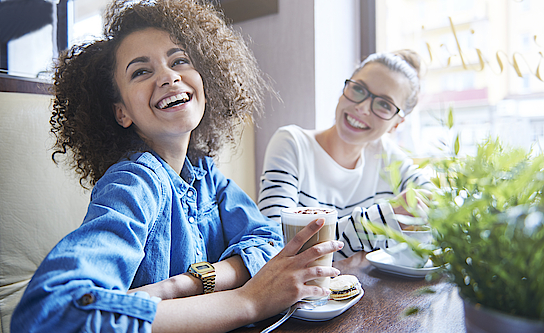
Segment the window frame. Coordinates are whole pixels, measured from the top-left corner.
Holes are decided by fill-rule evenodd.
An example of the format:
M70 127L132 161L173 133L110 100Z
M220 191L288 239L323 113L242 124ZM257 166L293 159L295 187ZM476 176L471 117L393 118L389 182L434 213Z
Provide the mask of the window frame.
M35 79L19 77L11 75L0 73L0 92L6 92L25 93L38 94L49 95L52 85L49 83Z

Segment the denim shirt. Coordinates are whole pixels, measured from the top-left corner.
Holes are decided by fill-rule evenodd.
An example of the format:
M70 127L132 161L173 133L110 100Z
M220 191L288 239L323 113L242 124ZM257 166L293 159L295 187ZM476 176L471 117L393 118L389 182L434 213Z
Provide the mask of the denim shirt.
M216 262L236 254L240 255L252 276L282 248L281 225L263 217L254 203L238 186L219 172L210 158L201 159L196 167L186 159L180 176L154 152L136 153L129 159L113 165L96 184L91 194L91 200L83 224L59 242L43 261L33 277L12 317L11 332L150 332L159 299L142 292L127 294L128 289L158 282L187 271L190 264L202 261Z

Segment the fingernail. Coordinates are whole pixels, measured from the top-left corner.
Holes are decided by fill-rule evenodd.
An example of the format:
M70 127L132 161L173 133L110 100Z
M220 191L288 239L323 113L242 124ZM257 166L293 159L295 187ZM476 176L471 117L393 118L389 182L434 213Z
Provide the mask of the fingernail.
M325 221L325 219L321 218L319 219L317 219L316 224L320 226L324 225Z
M344 243L340 241L335 241L336 244L335 244L338 249L342 249L344 247Z
M335 268L334 267L335 275L336 276L337 276L341 274L340 270L339 270Z

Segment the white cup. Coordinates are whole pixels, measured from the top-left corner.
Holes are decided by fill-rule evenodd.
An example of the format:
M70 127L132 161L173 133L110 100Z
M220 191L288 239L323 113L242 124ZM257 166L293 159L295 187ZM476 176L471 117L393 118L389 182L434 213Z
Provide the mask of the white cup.
M407 237L416 240L422 244L428 244L432 242L433 238L430 228L426 227L425 230L402 230L402 234Z
M316 244L337 239L336 238L337 210L332 209L313 207L297 207L281 209L281 220L283 232L284 243L286 244L302 229L311 222L321 218L325 219L324 226L313 236L305 243L299 252L300 253ZM332 266L333 254L331 253L322 256L307 266ZM329 288L330 276L309 281L305 284L312 285L317 285L327 289Z
M381 248L382 250L391 256L395 265L416 268L422 268L427 262L429 258L429 255L420 256L413 251L407 243L395 244L397 243L389 239L388 243L394 245L388 248L384 244ZM428 244L432 242L432 233L430 229L425 230L416 231L408 230L403 230L402 232L406 237L417 241L420 243L420 247L424 247Z

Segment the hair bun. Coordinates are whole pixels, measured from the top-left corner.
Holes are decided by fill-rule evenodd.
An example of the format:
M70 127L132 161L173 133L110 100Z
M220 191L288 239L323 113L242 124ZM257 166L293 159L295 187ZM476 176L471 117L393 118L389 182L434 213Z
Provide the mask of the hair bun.
M421 57L415 52L409 49L402 49L391 53L400 57L410 65L410 66L414 68L418 76L419 79L421 75Z

